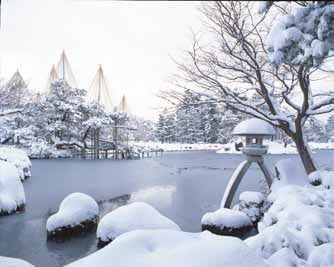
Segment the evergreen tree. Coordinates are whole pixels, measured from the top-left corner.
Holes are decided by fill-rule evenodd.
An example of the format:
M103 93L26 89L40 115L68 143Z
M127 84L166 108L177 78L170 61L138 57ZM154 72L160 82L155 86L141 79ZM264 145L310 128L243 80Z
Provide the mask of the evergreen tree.
M10 109L23 108L24 106L28 101L31 96L27 85L23 78L19 72L20 71L16 71L8 82L0 88L0 105L2 110Z

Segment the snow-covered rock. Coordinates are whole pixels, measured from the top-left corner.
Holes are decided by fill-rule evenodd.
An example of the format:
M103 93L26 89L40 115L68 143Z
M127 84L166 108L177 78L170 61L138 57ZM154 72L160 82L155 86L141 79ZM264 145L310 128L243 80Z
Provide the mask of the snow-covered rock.
M97 232L97 237L99 240L99 245L100 247L104 246L122 234L130 231L142 229L161 229L180 230L179 226L169 219L161 214L151 206L143 202L136 202L125 206L120 207L109 213L102 218L98 225Z
M46 227L48 233L48 237L52 239L63 239L72 234L83 231L92 230L97 223L99 210L98 205L95 200L91 197L85 194L81 193L72 193L65 198L61 203L58 212L50 217L47 221Z
M202 226L202 230L207 230L213 233L220 235L242 236L246 234L253 228L253 224L250 218L244 213L238 210L229 209L225 208L221 208L216 211L207 213L203 215L201 222Z
M265 121L255 118L250 118L252 119L245 120L241 122L235 127L233 131L233 135L261 135L268 136L275 135L275 131L274 127Z
M12 163L0 160L0 215L4 215L13 213L17 211L23 210L25 205L25 195L23 186L20 180L18 171L16 167Z
M6 257L0 256L0 267L34 267L34 266L27 262L23 260L19 259Z
M86 257L66 266L69 267L90 267L94 266L105 267L171 267L211 267L215 266L238 267L263 267L267 266L263 260L240 240L232 237L224 237L215 235L208 232L196 233L188 233L180 231L168 230L139 230L126 233L120 236L113 242L104 248Z
M201 221L202 225L214 225L223 228L223 227L234 228L238 228L243 226L247 226L252 224L249 217L242 212L235 210L224 208L222 208L216 211L207 213L203 216Z
M12 163L17 167L20 177L21 180L31 177L31 169L32 165L30 160L25 151L17 148L6 146L0 146L0 160L2 160L7 161Z
M268 201L272 203L269 209L264 215L263 219L258 225L259 234L246 240L247 244L263 257L271 262L279 262L279 258L281 258L281 266L300 266L310 260L313 252L320 248L319 246L325 243L334 243L334 192L323 187L288 185L279 188L268 196ZM291 265L284 265L290 261ZM309 265L312 266L325 266L323 265ZM280 266L278 264L272 266Z

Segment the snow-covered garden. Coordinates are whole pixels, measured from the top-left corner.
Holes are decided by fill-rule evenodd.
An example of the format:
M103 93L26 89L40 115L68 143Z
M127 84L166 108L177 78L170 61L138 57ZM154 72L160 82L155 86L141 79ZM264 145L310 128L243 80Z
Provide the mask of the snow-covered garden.
M36 93L18 70L7 80L0 79L0 267L213 267L334 267L334 91L333 87L334 23L334 3L324 1L262 1L210 1L198 4L196 14L201 16L192 35L191 44L181 57L174 59L175 73L169 85L156 94L164 104L160 104L156 122L139 116L140 110L131 110L125 94L116 106L101 64L89 88L79 88L64 50L56 67L52 66L46 89ZM138 84L145 79L144 69L153 81L155 64L146 69L152 50L129 41L129 48L125 57L122 49L115 49L124 62L131 57L132 65L117 66L120 71L127 69L122 82L115 80L116 85L131 83L137 72L141 74ZM164 28L144 31L139 22L143 16L150 22L146 27L159 26L159 19L153 19L153 13L135 18L131 11L130 21L138 22L135 32L140 42L149 40ZM128 52L139 47L146 60ZM109 13L116 4L104 3L105 13ZM107 37L102 26L95 34L103 32L102 45ZM148 98L144 90L134 97ZM136 68L135 61L141 62L143 69ZM87 40L80 40L76 47L86 44ZM105 63L109 62L109 54L104 54ZM69 18L75 22L76 10ZM120 29L129 23L118 23ZM66 31L75 24L67 23ZM163 69L163 58L158 67ZM172 24L168 15L168 28ZM35 61L28 67L33 69Z

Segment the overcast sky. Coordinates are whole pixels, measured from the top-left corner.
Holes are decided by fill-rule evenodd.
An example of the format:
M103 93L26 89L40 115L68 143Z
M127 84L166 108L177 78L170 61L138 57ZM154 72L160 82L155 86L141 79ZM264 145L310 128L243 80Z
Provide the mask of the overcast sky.
M176 68L170 57L178 57L183 49L189 47L191 40L190 30L199 27L199 15L197 11L198 2L138 2L116 1L42 0L2 0L2 22L0 46L1 56L1 76L10 77L17 68L29 82L31 88L37 91L44 90L52 64L56 64L64 48L79 86L87 90L100 63L108 79L114 104L118 104L123 93L127 96L132 111L138 115L151 119L155 119L158 112L155 108L161 105L161 101L154 95L161 89L169 87L168 79Z

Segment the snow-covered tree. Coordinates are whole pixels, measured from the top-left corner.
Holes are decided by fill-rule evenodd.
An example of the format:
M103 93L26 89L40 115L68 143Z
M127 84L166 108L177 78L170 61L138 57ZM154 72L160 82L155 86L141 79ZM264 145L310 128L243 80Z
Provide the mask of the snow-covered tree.
M19 71L16 71L7 83L3 84L0 88L0 108L2 111L8 109L12 109L23 108L24 106L29 100L31 96L27 83L24 80Z
M319 92L311 92L311 83L314 72L332 51L334 42L333 33L333 2L307 2L298 9L293 8L289 9L271 7L270 12L275 12L270 16L260 16L254 12L256 3L239 1L216 1L203 3L202 12L206 20L207 31L198 38L195 34L193 46L187 53L189 60L184 60L178 64L181 72L178 84L183 88L194 88L201 93L239 111L266 121L285 132L294 142L307 173L312 173L316 168L306 142L303 128L306 121L312 116L332 111L334 102L334 92L332 88ZM259 103L248 101L249 95L258 95L259 102L263 102L264 108L259 108ZM268 26L274 25L269 33ZM289 15L282 15L282 10ZM279 22L273 24L273 19Z

